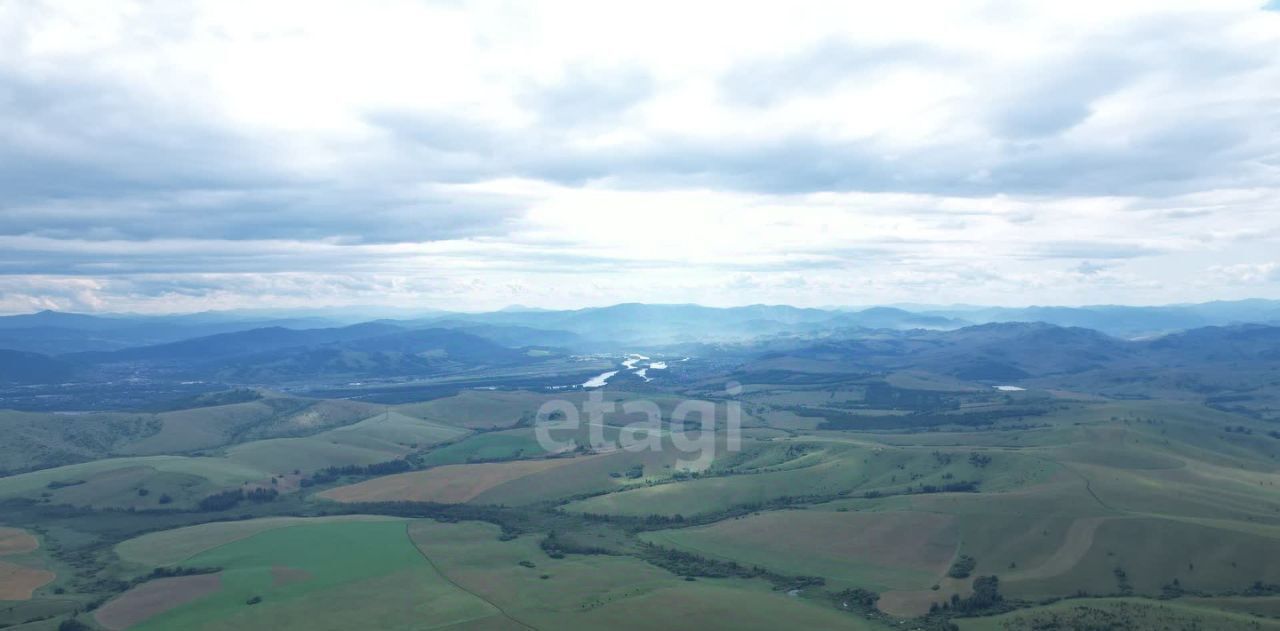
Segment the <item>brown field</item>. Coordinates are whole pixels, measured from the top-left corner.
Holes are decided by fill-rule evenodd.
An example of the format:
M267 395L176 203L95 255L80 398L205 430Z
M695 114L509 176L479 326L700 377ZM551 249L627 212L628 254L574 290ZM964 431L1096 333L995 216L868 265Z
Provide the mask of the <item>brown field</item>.
M952 517L948 515L904 511L881 513L851 513L842 516L854 518L842 522L859 534L858 536L840 539L831 549L832 554L864 559L873 564L891 567L908 568L936 572L948 568L954 554L956 544ZM800 537L811 536L820 541L825 531L822 523L808 524L808 532L797 533Z
M918 512L885 512L879 513L796 511L777 511L754 515L750 518L724 521L709 528L707 534L750 547L771 550L776 554L852 559L875 566L913 569L940 574L948 568L955 551L954 532L950 531L953 519L950 515Z
M1081 560L1093 545L1094 535L1099 525L1110 517L1077 518L1069 527L1064 541L1050 558L1041 564L1028 570L1009 574L1007 581L1041 579L1051 577L1066 573Z
M965 598L972 592L972 578L960 579L945 577L938 581L939 590L900 590L883 592L877 604L877 608L886 613L900 617L911 617L927 614L932 603L947 601L954 593Z
M39 542L35 537L23 530L14 528L0 527L0 556L27 553L36 550L39 546Z
M310 572L301 569L283 566L272 566L271 571L273 586L277 587L309 580L314 577Z
M459 465L447 465L425 470L392 475L332 489L319 494L318 497L343 502L412 501L448 503L463 503L498 485L532 474L564 466L579 460L575 458L555 458L553 459Z
M53 581L56 575L52 572L0 560L0 601L10 601L31 600L33 591ZM39 548L39 541L29 533L21 529L0 527L0 556L30 553Z
M95 620L104 627L113 631L123 630L155 616L218 591L221 587L221 577L217 574L199 575L167 578L148 581L100 607L94 614Z
M56 576L53 572L41 569L32 568L3 561L0 561L0 601L9 601L30 600L34 590L53 581Z

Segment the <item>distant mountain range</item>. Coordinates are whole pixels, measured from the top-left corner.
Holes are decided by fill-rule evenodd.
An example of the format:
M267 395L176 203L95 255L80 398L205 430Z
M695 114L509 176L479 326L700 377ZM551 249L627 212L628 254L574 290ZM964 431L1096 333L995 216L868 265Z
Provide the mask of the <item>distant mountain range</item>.
M425 375L540 362L586 352L617 352L711 345L742 357L829 358L871 370L917 368L965 379L1015 379L1169 363L1274 361L1279 356L1280 301L1253 300L1159 307L1034 307L1022 309L962 307L907 309L880 306L856 311L759 305L728 308L633 303L566 311L545 311L520 308L480 314L436 313L417 319L379 320L339 326L319 315L285 319L236 318L233 313L168 316L89 315L48 311L0 318L0 383L47 383L108 372L118 378L145 375L267 383L309 378Z
M954 328L965 326L967 322L938 315L918 314L892 308L875 308L853 313L820 309L762 305L725 308L713 308L696 305L658 305L627 303L607 307L562 311L503 311L479 314L456 314L449 316L448 321L523 327L568 332L584 342L650 345L710 341L745 341L765 336L809 336L857 328L875 329Z
M853 329L951 329L996 322L1040 322L1062 326L1087 328L1122 338L1150 337L1194 328L1248 323L1280 325L1280 300L1256 300L1142 307L1106 305L1079 307L1004 307L912 305L908 307L874 307L856 310L803 308L780 305L756 305L726 308L680 305L630 303L573 310L543 310L517 306L485 313L428 312L416 317L385 318L371 307L363 319L359 311L348 308L299 312L237 311L161 316L144 316L123 314L93 315L48 311L0 318L0 348L52 354L114 350L167 343L216 334L275 327L299 330L327 328L372 321L410 329L430 327L460 329L508 345L590 346L595 343L658 344L748 340L764 336L792 336L841 334Z
M173 316L103 316L47 311L31 314L0 317L0 348L52 354L59 354L89 351L106 351L171 342L216 334L271 327L302 329L333 326L335 322L321 318L260 319L256 318L213 318L205 314Z
M760 345L759 354L742 360L733 377L743 383L817 383L833 375L884 374L906 371L950 378L969 386L1012 384L1026 387L1070 390L1123 398L1149 398L1156 395L1167 398L1208 399L1222 405L1256 398L1256 393L1280 384L1280 326L1249 324L1203 327L1152 339L1129 340L1112 337L1090 329L1039 323L992 323L948 331L883 332L879 334L841 340L785 340ZM1248 413L1270 413L1269 397Z
M367 323L338 328L294 329L272 326L192 338L181 341L114 351L71 354L67 358L89 363L113 363L129 361L165 361L198 362L288 348L329 344L391 334L403 331L401 327L380 323Z
M1255 299L1241 301L1145 307L1117 306L998 308L984 307L951 309L928 309L921 312L977 324L995 322L1041 322L1065 326L1089 328L1120 337L1137 337L1158 335L1192 328L1250 323L1280 324L1280 301Z
M325 380L340 377L379 377L439 374L488 366L516 365L551 356L549 352L534 355L460 330L441 328L408 329L379 321L342 327L298 330L274 327L205 336L177 342L112 351L73 353L45 359L73 367L81 377L126 374L179 379L206 379L235 382L278 383L301 379ZM25 352L22 357L46 357Z

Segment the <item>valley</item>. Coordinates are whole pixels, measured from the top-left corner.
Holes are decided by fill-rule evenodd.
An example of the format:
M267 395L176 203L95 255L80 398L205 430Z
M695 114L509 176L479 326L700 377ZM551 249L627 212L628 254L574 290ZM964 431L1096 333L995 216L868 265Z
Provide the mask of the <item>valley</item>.
M1280 496L1280 436L1270 408L1280 329L1255 326L1186 332L1142 342L1049 325L1006 324L933 331L914 330L766 338L723 345L658 345L644 353L477 343L466 333L360 338L340 343L342 363L305 364L349 392L369 392L345 398L316 396L320 387L296 388L294 360L228 346L213 372L282 377L150 401L148 407L68 414L38 409L0 411L0 465L0 626L27 631L78 628L124 630L264 628L649 629L703 620L708 627L773 629L785 623L815 628L1027 629L1053 624L1127 624L1129 628L1280 628ZM569 449L550 449L538 436L551 401L583 409L595 399L609 411L567 433ZM126 351L157 382L191 376L181 348ZM688 399L710 402L709 462L694 466L683 442L700 426L676 414ZM640 404L652 405L659 426L650 449L626 449L618 439L633 434ZM580 374L609 374L606 384L563 387ZM1155 362L1178 366L1179 379L1161 378ZM362 352L426 358L364 361ZM302 345L284 357L315 357L318 351ZM412 340L443 345L438 354Z

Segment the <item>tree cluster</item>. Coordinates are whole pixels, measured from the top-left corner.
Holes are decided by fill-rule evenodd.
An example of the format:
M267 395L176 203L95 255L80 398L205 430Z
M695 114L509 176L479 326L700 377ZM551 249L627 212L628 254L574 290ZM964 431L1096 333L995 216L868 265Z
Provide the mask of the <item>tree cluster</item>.
M211 512L228 510L247 500L252 502L261 503L275 501L280 493L275 489L256 488L252 490L235 489L221 492L203 498L198 505L199 510Z
M303 488L335 482L345 476L380 476L406 472L413 469L412 464L406 460L401 459L361 466L362 465L331 466L320 470L307 477L300 480L300 484Z

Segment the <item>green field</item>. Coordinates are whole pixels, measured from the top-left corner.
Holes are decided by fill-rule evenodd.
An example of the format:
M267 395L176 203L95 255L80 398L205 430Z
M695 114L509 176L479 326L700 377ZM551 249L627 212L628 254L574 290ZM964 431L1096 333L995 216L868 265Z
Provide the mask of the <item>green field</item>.
M338 629L371 628L398 630L448 626L493 615L493 608L482 600L455 587L434 570L413 547L401 521L325 523L270 530L216 548L187 559L188 565L223 567L221 589L197 602L159 615L133 628L139 631L170 629ZM281 584L279 568L285 568L300 578ZM246 604L256 597L262 602Z
M533 536L503 542L494 526L470 522L449 524L423 520L410 523L399 521L257 520L233 525L212 525L149 535L121 546L121 555L147 562L182 560L183 565L222 568L217 590L158 614L129 629L140 631L156 629L391 629L488 628L591 629L624 622L630 628L667 628L695 621L747 629L771 629L787 620L804 628L863 629L880 627L810 601L789 597L759 585L730 581L686 582L669 573L629 557L590 556L553 559L540 550ZM208 545L210 537L223 542L189 557L185 551ZM119 613L120 604L107 603L105 618Z
M120 455L144 455L180 453L217 448L222 446L256 439L308 435L331 428L345 426L373 416L383 411L377 406L349 401L332 401L296 398L267 393L263 398L253 401L208 407L199 407L156 414L154 418L159 425L159 430L118 450Z
M108 459L44 470L0 479L0 497L40 498L50 503L100 507L147 508L159 506L160 497L167 495L174 498L174 504L181 504L225 488L236 487L246 482L266 479L270 474L264 470L219 458L171 456L144 456ZM147 489L147 496L139 495L138 489Z
M713 558L774 568L789 574L826 577L829 587L839 589L861 587L876 590L924 590L940 580L951 563L959 545L959 533L952 517L941 514L906 511L838 511L811 509L766 512L700 527L659 531L642 535L642 539L660 545L688 550Z
M469 429L498 429L514 427L524 418L534 415L543 402L555 397L523 391L495 391L467 390L457 395L421 403L398 406L395 410L405 415L448 424Z
M498 529L486 524L445 524L420 520L409 528L415 542L442 572L463 587L496 604L519 622L539 629L595 629L618 625L642 629L687 628L691 623L746 629L772 629L786 621L804 628L860 629L877 628L853 617L803 599L792 598L761 585L736 581L683 581L667 572L628 557L573 556L563 559L548 558L532 536L504 542L497 540ZM535 567L523 567L521 561L532 563Z
M863 495L867 493L897 494L926 485L942 486L951 482L966 481L980 482L980 489L994 491L1018 487L1046 478L1054 470L1052 463L1014 453L992 455L990 463L978 468L968 462L969 450L938 458L933 450L897 448L836 440L798 441L786 446L805 451L803 455L775 463L767 452L754 461L751 450L763 452L778 451L773 445L750 447L746 455L738 454L727 463L717 463L716 467L723 475L637 489L592 498L569 504L567 509L584 512L639 516L651 514L689 516L726 510L738 505L768 502L791 497L812 496L834 497Z
M138 456L103 459L0 478L0 497L32 497L51 504L139 509L190 505L204 496L248 483L266 483L274 476L310 473L325 467L374 464L400 459L412 452L467 436L466 430L385 411L357 422L303 437L251 440L200 456ZM241 410L231 416L243 420L243 406L262 404L258 402L218 407L216 413L200 415L184 410L182 415L207 419L231 414L226 408ZM317 413L312 405L303 413ZM160 503L160 497L169 497L171 502Z
M402 521L395 518L372 515L341 516L305 518L299 517L283 517L209 523L152 533L122 542L116 546L115 551L122 560L148 567L170 566L180 564L204 551L268 531L311 524L338 523L353 521Z
M465 464L471 462L499 461L533 457L545 454L545 450L540 446L531 429L515 429L503 431L482 433L474 435L464 440L432 450L423 457L424 463L430 465Z
M237 445L226 450L226 459L233 461L283 474L293 470L312 471L330 466L365 465L402 458L412 451L466 436L465 430L392 412L379 414L353 424L301 438L284 438L260 440Z
M148 581L123 596L113 590L101 616L117 625L130 609L147 615L134 629L456 628L465 629L727 628L943 628L947 619L967 629L1123 624L1120 628L1264 628L1278 612L1280 540L1280 443L1256 420L1188 403L1055 398L1046 412L984 425L862 430L813 429L792 408L841 410L865 394L854 387L824 391L772 385L748 393L754 422L739 451L728 451L724 434L715 436L716 458L706 468L682 469L669 425L659 431L661 451L594 450L587 441L592 429L616 439L621 414L571 435L580 446L554 455L539 447L526 412L546 394L476 390L424 404L404 405L298 435L280 435L284 416L204 454L111 458L0 478L0 500L45 520L49 565L60 578L5 615L2 624L45 606L61 615L104 591L78 591L100 576L130 580L159 567L217 566L220 575ZM158 509L156 494L172 495L179 510L218 490L270 484L281 496L217 512L132 512ZM1000 600L982 619L930 608L960 606L977 596L974 579L997 575ZM301 486L302 476L344 465L356 469ZM403 472L377 477L358 468L395 461ZM970 410L993 410L1004 404L977 390ZM887 418L886 410L857 408L841 417ZM54 587L71 590L70 600L55 601Z

